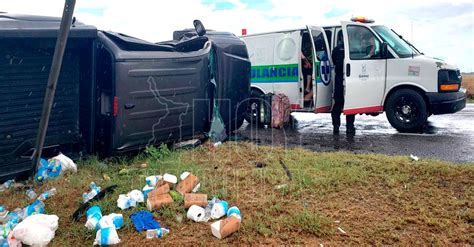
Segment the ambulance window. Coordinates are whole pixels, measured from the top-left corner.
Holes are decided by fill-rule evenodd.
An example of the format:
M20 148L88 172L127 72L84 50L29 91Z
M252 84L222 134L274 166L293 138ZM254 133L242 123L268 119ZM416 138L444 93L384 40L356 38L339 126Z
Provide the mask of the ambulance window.
M326 35L327 39L330 49L331 49L331 45L329 44L332 44L332 31L330 30L325 30Z
M316 53L317 60L320 61L324 61L328 59L328 54L326 50L326 46L323 33L321 31L317 30L311 30L311 32L313 36L314 45Z
M349 43L350 59L354 60L381 59L380 49L381 45L379 40L377 38L368 28L364 27L351 25L347 27Z

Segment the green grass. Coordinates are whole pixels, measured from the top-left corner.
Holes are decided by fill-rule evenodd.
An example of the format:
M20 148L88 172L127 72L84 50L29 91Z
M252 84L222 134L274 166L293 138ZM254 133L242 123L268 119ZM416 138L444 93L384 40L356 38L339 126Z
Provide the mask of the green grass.
M103 188L114 184L119 186L115 192L95 204L100 206L104 214L123 212L126 226L118 232L124 245L149 245L143 234L136 233L128 217L131 213L147 209L143 203L136 208L120 211L115 204L119 194L144 187L146 176L168 173L178 176L188 170L200 178L201 186L200 193L207 193L209 199L215 196L228 201L231 206L237 206L241 209L243 218L241 231L224 240L217 240L211 234L208 224L190 222L187 218L181 197L174 194L175 203L154 212L155 217L165 227L169 227L172 233L158 243L167 245L174 244L252 244L257 243L273 245L292 244L315 244L328 242L334 245L387 244L408 245L415 239L419 244L436 243L441 245L462 244L472 245L473 208L474 194L474 164L455 165L441 161L420 159L417 163L406 157L369 154L355 154L344 152L316 153L302 149L291 149L287 150L244 143L228 143L211 152L203 146L193 150L171 151L166 146L147 148L145 152L135 157L121 157L104 160L93 157L80 161L78 174L67 174L36 189L37 193L55 186L59 193L46 202L47 213L60 216L60 225L52 246L91 245L96 233L85 229L84 222L72 222L69 217L80 203L82 193L88 191L89 182L94 181ZM12 208L28 205L29 201L22 191L7 191L0 199L0 203ZM349 234L341 239L337 230L338 221ZM288 167L292 176L291 181L281 165L280 160ZM255 167L257 163L266 164L261 168ZM104 174L111 178L106 181Z

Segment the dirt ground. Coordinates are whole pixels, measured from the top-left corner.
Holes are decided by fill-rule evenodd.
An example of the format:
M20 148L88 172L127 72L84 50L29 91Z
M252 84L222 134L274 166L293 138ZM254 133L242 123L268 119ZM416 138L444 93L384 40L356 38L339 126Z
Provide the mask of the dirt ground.
M164 245L244 245L259 244L268 245L301 244L316 246L351 245L474 245L474 164L455 165L446 162L431 160L412 161L407 157L394 157L372 154L356 154L344 152L314 152L302 149L285 149L240 142L231 142L210 150L204 146L193 150L169 152L165 149L156 149L134 158L119 158L103 161L92 158L80 162L78 174L68 174L36 188L37 193L52 187L58 188L58 194L46 201L46 213L60 216L60 225L51 246L91 246L96 233L84 228L85 219L73 223L70 216L80 203L82 193L88 190L88 185L92 180L103 187L114 184L119 186L118 190L97 203L105 214L123 212L126 226L118 231L123 246ZM186 219L186 213L180 201L153 213L162 226L171 228L171 233L162 239L146 240L144 232L136 233L128 217L131 213L146 209L143 204L136 208L120 211L116 205L118 195L144 186L146 176L167 172L178 175L187 169L201 178L201 192L227 200L231 206L239 206L243 219L240 231L221 241L211 236L210 223L195 223ZM11 209L30 203L22 191L8 191L1 194L0 203ZM104 179L104 173L112 179ZM140 165L146 161L146 168ZM282 166L288 167L288 174Z

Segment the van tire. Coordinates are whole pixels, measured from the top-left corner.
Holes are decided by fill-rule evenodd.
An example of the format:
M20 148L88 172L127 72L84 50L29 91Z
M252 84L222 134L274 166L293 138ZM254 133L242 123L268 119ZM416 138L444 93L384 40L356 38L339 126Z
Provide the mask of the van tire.
M400 89L390 95L387 101L385 108L387 118L391 125L396 129L401 132L417 132L423 129L423 127L426 123L429 114L427 110L427 105L422 95L418 92L414 90L410 89Z
M251 92L249 100L247 109L245 115L245 119L249 124L254 125L258 125L259 121L259 111L262 100L262 96L263 94L260 90L256 89L252 89Z

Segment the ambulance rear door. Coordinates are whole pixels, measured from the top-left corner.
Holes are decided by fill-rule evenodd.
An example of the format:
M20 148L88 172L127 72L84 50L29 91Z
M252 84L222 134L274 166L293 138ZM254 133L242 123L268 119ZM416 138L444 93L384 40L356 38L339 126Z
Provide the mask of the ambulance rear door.
M330 48L326 34L326 33L322 27L306 26L311 37L313 48L313 102L315 102L314 112L317 113L330 112L332 106L333 82L332 77L333 69Z

